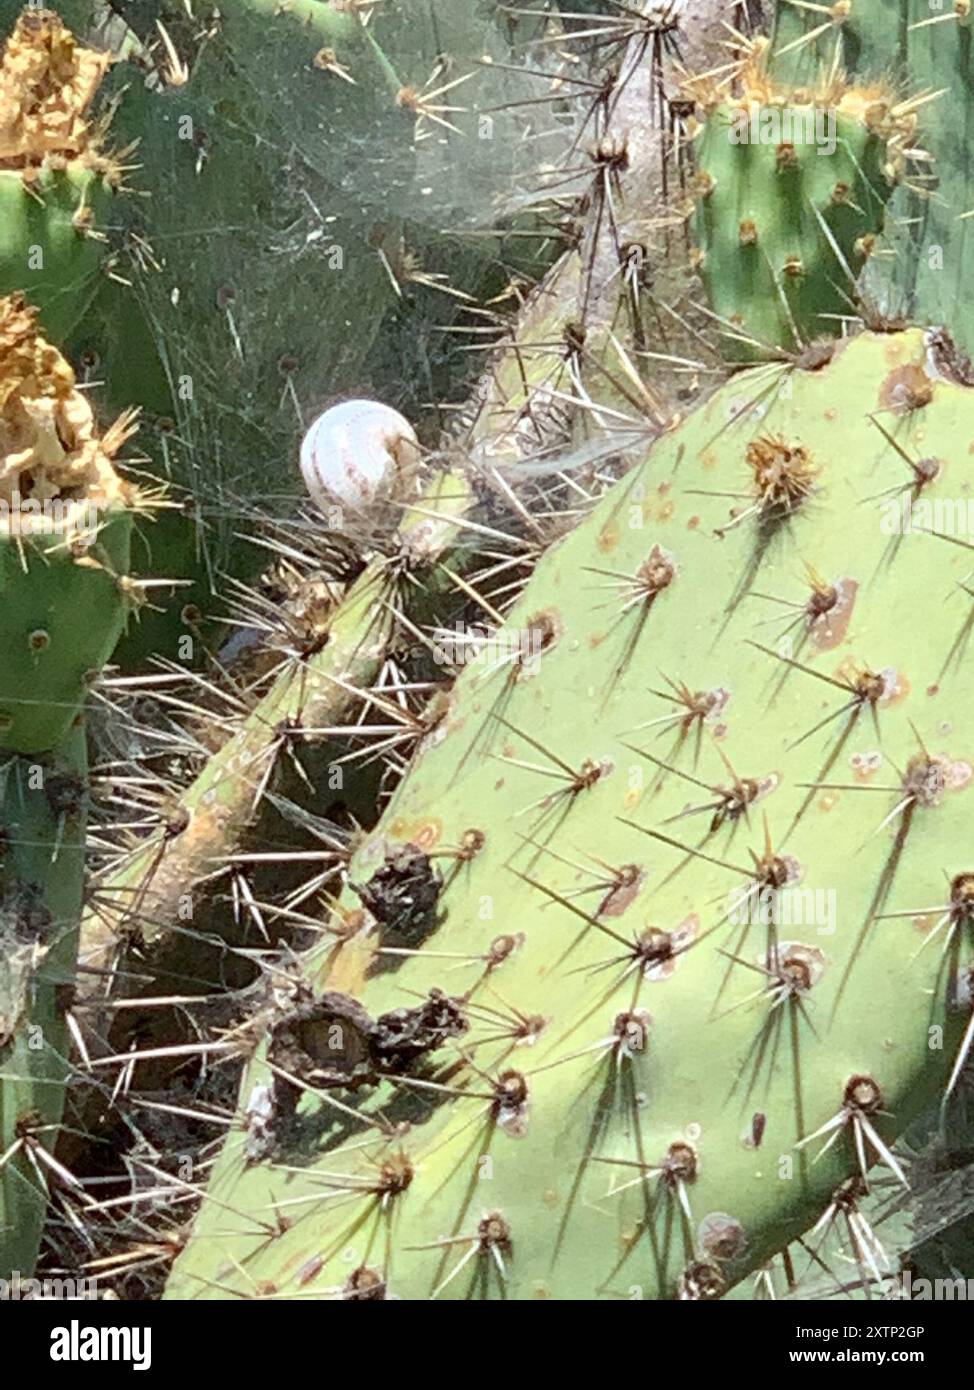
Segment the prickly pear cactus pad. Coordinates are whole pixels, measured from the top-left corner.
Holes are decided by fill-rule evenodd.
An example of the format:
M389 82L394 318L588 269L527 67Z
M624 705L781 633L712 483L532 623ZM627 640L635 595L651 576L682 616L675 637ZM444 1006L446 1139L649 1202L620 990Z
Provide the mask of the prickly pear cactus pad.
M0 292L24 291L39 309L44 328L58 339L73 328L97 288L105 238L98 225L106 220L111 191L122 182L121 164L103 148L101 123L89 121L88 112L109 63L109 55L82 47L54 12L30 8L22 12L0 55Z
M84 888L87 764L83 709L90 686L111 653L140 591L127 572L133 519L146 500L114 470L113 458L134 428L130 417L123 417L100 436L90 406L66 360L38 331L34 309L18 296L0 298L0 746L0 1278L34 1269L50 1189L79 1186L53 1155L70 1068L68 1022Z
M856 312L856 281L883 226L885 206L902 173L917 121L910 101L897 101L888 85L853 86L835 67L805 88L774 81L767 69L767 40L756 39L739 73L730 79L695 78L687 84L704 115L696 143L697 165L693 220L697 264L712 309L723 322L729 357L747 362L798 350L814 337L839 334L843 320Z
M969 0L846 0L828 7L803 4L800 0L780 0L775 9L773 66L778 75L800 83L836 60L862 82L884 74L932 98L922 114L923 145L928 154L894 195L887 224L888 253L875 257L868 267L867 290L886 313L906 313L929 322L951 322L953 334L965 352L974 352L974 313L966 288L974 255L974 165L969 154L974 131L974 7Z
M739 376L664 436L573 532L547 552L496 640L466 670L381 823L353 860L324 945L290 982L279 974L250 1032L226 1037L224 1050L252 1049L236 1118L167 1291L172 1298L714 1298L766 1263L791 1240L849 1209L874 1182L909 1183L895 1139L924 1105L949 1100L970 1038L972 727L970 537L964 529L974 465L974 390L941 372L922 332L862 336Z
M57 751L38 757L6 757L0 760L0 1119L0 1278L9 1280L12 1270L27 1274L34 1268L49 1191L78 1185L52 1155L71 1061L67 1017L73 984L83 884L87 772L84 731L75 728Z
M0 749L27 753L49 749L59 744L79 712L91 679L110 656L139 592L126 575L137 492L113 470L112 458L133 430L130 417L122 417L100 437L86 396L78 390L70 364L38 332L33 309L16 297L0 298L0 648L4 653L0 678Z

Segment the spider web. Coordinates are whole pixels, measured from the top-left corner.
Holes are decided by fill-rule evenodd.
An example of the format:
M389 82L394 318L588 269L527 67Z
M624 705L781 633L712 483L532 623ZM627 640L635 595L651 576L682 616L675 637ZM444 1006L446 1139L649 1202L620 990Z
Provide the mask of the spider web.
M153 473L196 498L192 522L169 514L145 531L138 569L162 575L203 574L174 600L209 612L222 570L245 576L261 568L261 552L247 541L267 514L280 518L304 504L297 460L300 437L315 415L334 400L355 395L376 396L406 413L427 443L435 443L449 404L463 400L491 324L474 305L501 295L513 276L540 272L556 248L536 175L564 158L577 132L580 88L563 84L552 99L552 78L567 65L556 45L540 43L547 20L530 18L514 24L492 4L466 7L438 0L381 0L367 22L344 14L335 33L252 0L230 0L215 20L194 4L124 5L128 26L101 6L95 37L119 53L104 94L117 105L111 129L116 147L135 145L129 193L116 200L108 232L116 280L106 281L73 351L87 363L105 415L135 403L144 410L140 442ZM159 633L151 618L143 619L140 645L148 651Z

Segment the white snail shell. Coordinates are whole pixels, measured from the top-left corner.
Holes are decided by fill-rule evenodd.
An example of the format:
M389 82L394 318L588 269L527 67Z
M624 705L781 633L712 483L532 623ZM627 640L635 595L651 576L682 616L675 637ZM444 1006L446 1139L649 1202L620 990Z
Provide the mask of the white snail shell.
M372 400L354 399L332 406L317 417L305 435L301 445L300 466L308 492L323 511L337 503L359 512L378 500L402 500L418 467L420 453L417 438L409 422L391 407Z

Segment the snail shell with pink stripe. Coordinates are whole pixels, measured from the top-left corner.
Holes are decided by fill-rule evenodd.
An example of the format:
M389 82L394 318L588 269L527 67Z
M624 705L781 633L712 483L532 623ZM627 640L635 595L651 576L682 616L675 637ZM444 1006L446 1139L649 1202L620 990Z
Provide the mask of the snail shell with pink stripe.
M372 400L354 399L334 405L319 415L308 430L301 444L300 466L308 492L323 511L338 504L358 512L366 511L375 502L404 500L418 471L420 460L420 449L415 433L407 420L391 407Z

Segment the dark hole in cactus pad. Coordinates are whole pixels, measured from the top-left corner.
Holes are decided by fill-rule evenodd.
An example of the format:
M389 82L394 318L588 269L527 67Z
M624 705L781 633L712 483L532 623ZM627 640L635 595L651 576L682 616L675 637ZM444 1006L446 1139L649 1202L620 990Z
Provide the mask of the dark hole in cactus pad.
M407 1072L425 1055L465 1032L468 1025L459 1002L432 988L427 999L416 1007L393 1010L374 1020L356 1000L334 991L322 995L318 1000L297 1006L273 1026L268 1058L274 1066L318 1088L352 1088L377 1080L380 1074Z
M370 1039L373 1022L366 1010L354 1000L342 994L333 992L324 994L316 1001L300 1005L274 1026L268 1056L273 1065L319 1087L345 1086L353 1087L367 1081L373 1073Z

